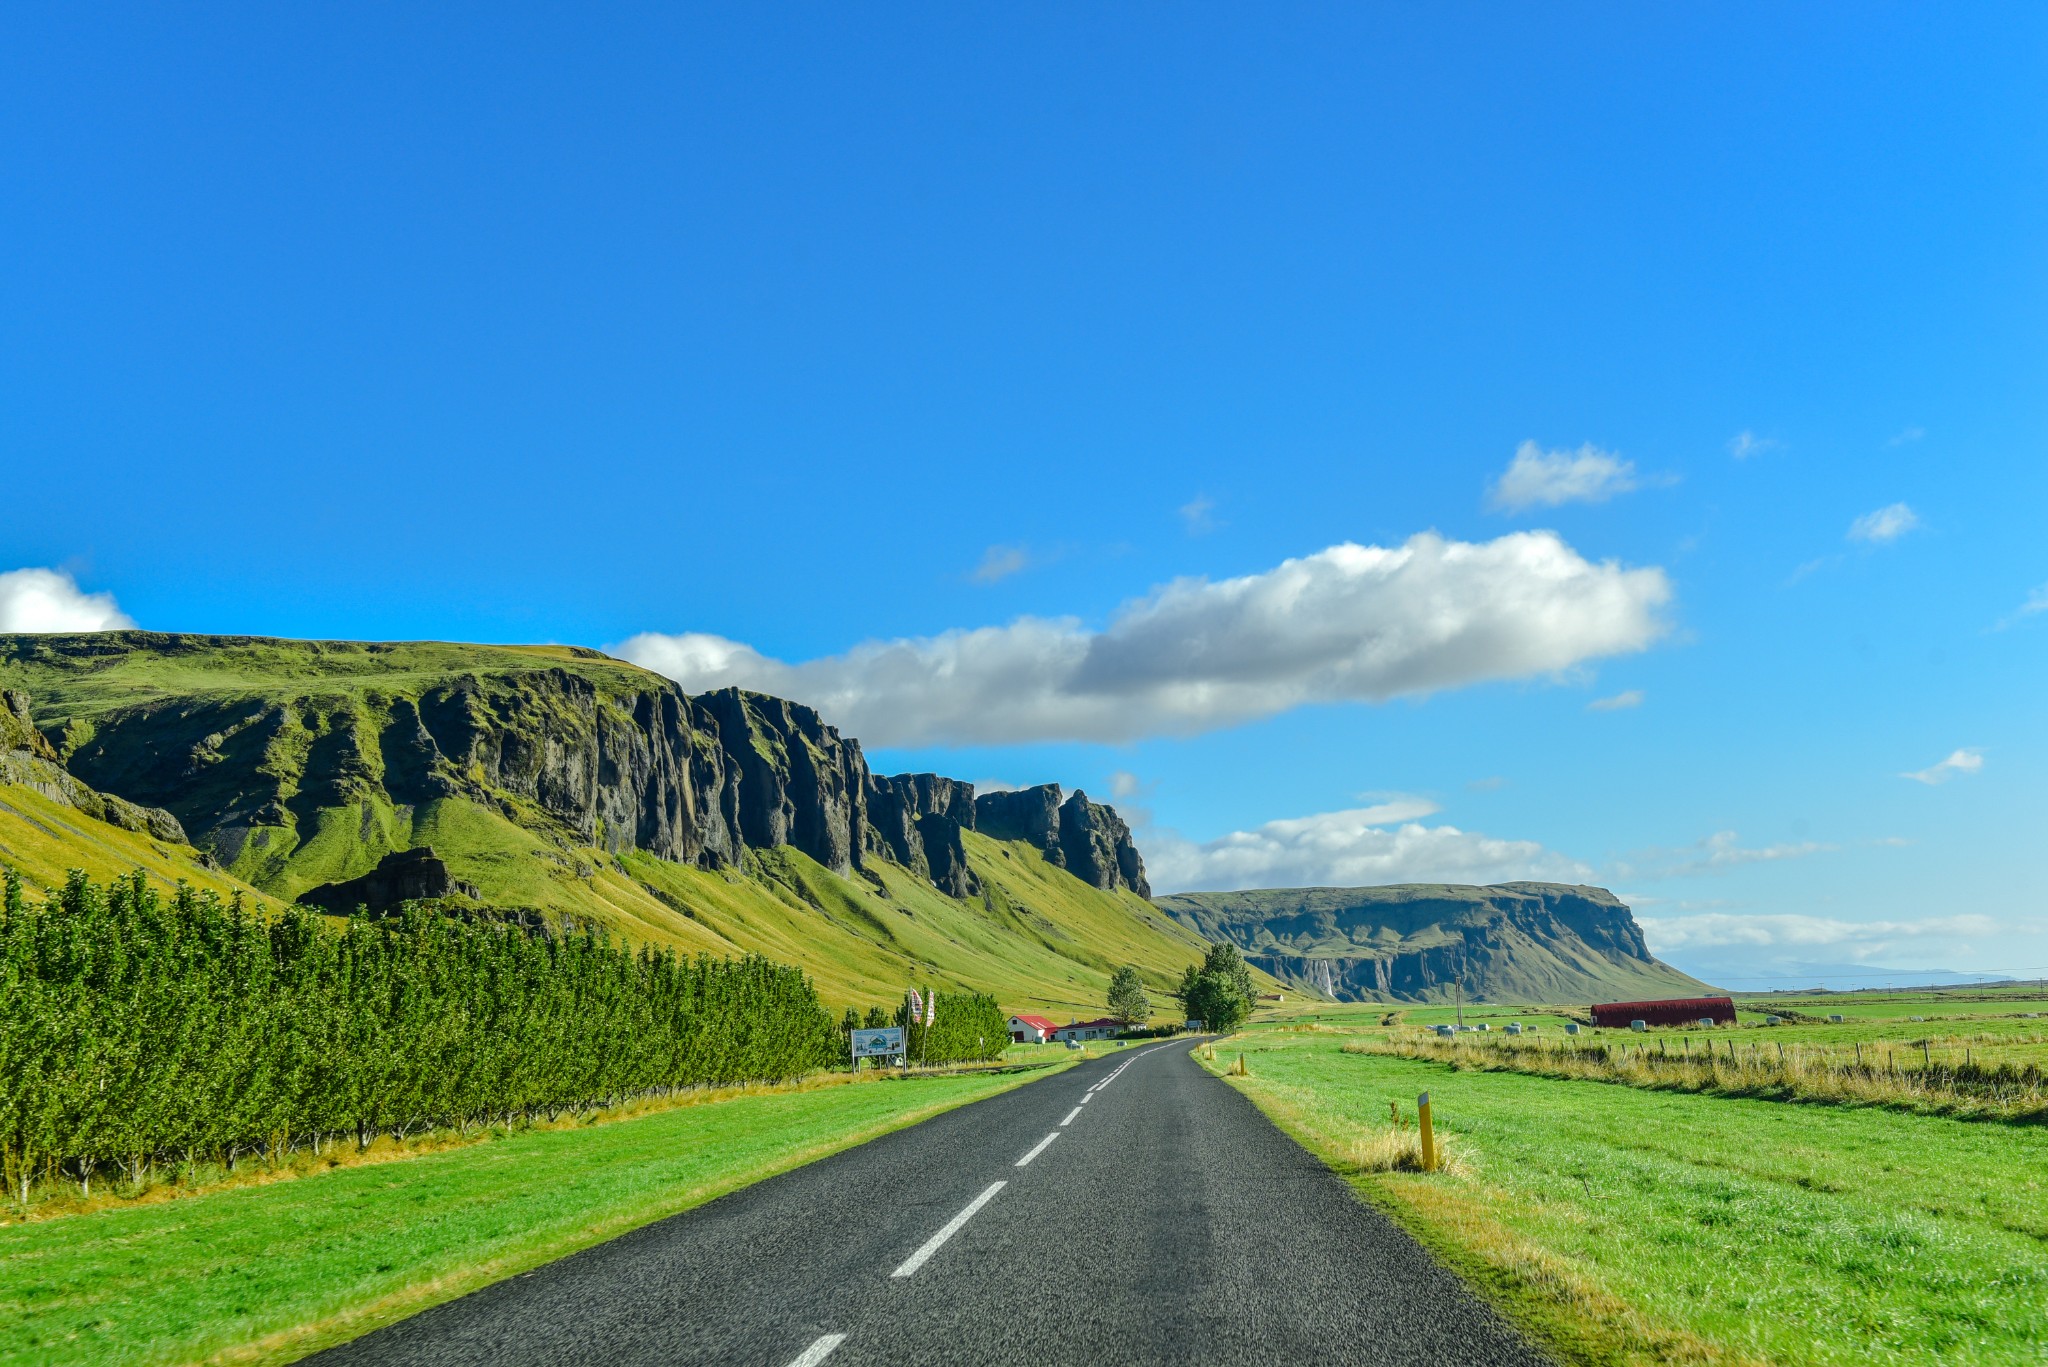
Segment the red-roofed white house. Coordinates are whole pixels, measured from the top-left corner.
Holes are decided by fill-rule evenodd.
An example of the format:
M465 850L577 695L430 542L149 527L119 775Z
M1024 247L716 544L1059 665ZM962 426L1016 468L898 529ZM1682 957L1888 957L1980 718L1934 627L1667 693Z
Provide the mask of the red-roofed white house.
M1043 1043L1049 1041L1058 1027L1048 1019L1040 1015L1020 1014L1009 1017L1009 1029L1011 1040L1018 1043Z

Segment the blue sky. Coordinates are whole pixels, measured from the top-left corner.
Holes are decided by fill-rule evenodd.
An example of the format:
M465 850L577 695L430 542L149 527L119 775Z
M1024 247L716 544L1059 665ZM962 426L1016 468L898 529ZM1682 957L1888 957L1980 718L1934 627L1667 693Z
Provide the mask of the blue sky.
M565 641L629 649L687 680L784 683L869 736L877 765L1111 793L1141 821L1152 866L1178 884L1563 876L1628 895L1667 957L1730 981L1927 967L2048 973L2043 837L2048 591L2048 10L1856 5L1731 7L955 7L700 9L43 8L0 19L0 468L0 625L112 621L71 585L148 628L305 636Z

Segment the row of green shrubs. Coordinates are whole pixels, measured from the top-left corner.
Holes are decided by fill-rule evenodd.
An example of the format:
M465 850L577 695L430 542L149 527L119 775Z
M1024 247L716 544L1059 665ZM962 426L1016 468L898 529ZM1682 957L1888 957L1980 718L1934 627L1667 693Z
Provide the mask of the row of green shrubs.
M25 1198L31 1180L62 1175L85 1185L109 1171L137 1179L153 1162L225 1162L256 1152L272 1157L345 1137L365 1146L377 1135L555 1117L683 1087L787 1080L847 1063L843 1038L804 972L760 958L716 959L618 947L594 932L551 938L496 924L467 924L417 907L387 922L334 922L298 908L267 917L182 885L165 898L139 874L99 886L77 873L55 894L33 899L9 870L0 902L0 1161L10 1193ZM933 1052L957 1055L974 1012L945 1002Z

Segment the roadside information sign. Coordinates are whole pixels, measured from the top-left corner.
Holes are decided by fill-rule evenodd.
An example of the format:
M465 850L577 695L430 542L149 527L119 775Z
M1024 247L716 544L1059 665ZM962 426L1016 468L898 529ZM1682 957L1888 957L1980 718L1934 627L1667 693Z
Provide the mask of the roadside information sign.
M861 1028L851 1031L852 1055L855 1059L866 1057L884 1057L905 1054L905 1030L900 1027L885 1028Z

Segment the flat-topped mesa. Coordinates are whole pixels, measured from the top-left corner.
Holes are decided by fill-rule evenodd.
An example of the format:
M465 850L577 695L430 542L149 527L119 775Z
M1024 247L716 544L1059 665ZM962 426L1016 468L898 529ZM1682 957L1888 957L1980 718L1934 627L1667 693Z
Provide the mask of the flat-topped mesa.
M1447 1001L1458 997L1553 1002L1598 999L1626 990L1637 994L1691 992L1703 985L1652 956L1629 907L1605 888L1516 881L1484 887L1432 884L1182 893L1157 899L1157 906L1209 939L1229 939L1242 949L1248 962L1280 978L1302 983L1340 1000Z
M1128 824L1109 806L1092 802L1079 789L1062 803L1062 789L1056 783L1018 790L985 794L975 798L976 829L995 838L1026 841L1040 848L1046 859L1103 891L1125 888L1144 898L1150 895L1141 858L1133 842Z

